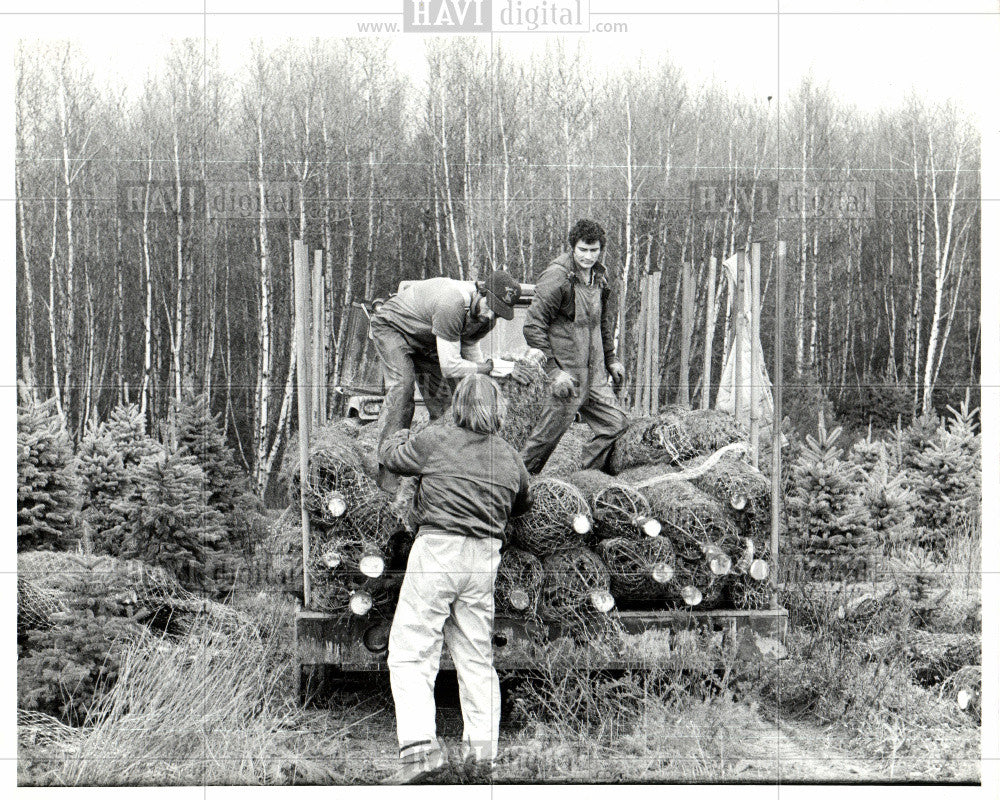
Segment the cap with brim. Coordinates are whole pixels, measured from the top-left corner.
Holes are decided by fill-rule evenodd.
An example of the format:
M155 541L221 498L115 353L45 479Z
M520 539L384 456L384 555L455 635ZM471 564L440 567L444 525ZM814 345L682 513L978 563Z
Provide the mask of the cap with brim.
M496 315L507 320L512 320L514 316L514 305L520 297L521 291L520 284L508 273L501 271L496 271L489 275L484 288L489 306Z

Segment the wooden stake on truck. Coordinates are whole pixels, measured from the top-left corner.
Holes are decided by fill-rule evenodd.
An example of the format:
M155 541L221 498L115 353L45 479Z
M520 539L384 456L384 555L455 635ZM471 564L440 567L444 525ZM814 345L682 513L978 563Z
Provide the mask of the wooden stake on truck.
M678 383L678 397L677 402L685 407L690 407L689 381L691 340L693 331L694 319L694 286L693 267L691 261L685 261L682 266L681 283L682 292L681 325L680 371Z
M734 376L734 417L739 423L742 419L743 383L744 379L741 354L741 343L745 333L746 323L744 303L745 290L745 275L746 253L741 249L737 254L737 278L736 285L734 334L732 342L731 351L735 349Z
M751 244L751 278L750 282L751 300L751 332L750 337L751 347L750 370L750 458L752 464L756 469L759 465L759 445L760 407L762 388L757 379L761 373L760 356L758 349L760 338L760 266L761 246L759 241Z
M326 423L325 406L325 371L323 314L324 310L323 299L322 250L315 250L312 274L311 310L312 314L312 362L311 381L312 413L311 417L313 424L321 426Z
M714 255L709 258L709 268L706 295L707 306L704 345L702 386L699 407L703 410L709 409L711 398L710 392L712 365L712 354L715 324L717 315L715 290L717 262Z
M310 283L307 250L302 240L295 240L293 248L293 264L296 308L295 319L295 330L298 364L296 378L299 431L300 481L300 501L302 532L303 564L303 599L305 607L310 607L309 554L310 524L304 501L304 496L308 482L311 411L311 395L308 384L311 373L307 332L311 316L310 309Z
M776 244L777 249L775 269L775 334L773 379L773 396L771 496L771 566L770 579L772 583L772 608L778 608L778 603L775 590L778 578L778 546L780 531L781 509L781 436L783 375L783 339L784 271L786 255L786 241L778 240Z

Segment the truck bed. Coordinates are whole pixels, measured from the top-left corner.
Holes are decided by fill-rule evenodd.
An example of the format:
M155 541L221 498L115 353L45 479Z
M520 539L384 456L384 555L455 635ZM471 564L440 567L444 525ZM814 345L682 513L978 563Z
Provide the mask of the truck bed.
M499 670L526 670L537 666L540 660L560 657L598 669L622 669L648 666L670 660L682 632L692 630L720 637L730 637L739 642L740 657L758 658L764 655L783 657L783 643L787 627L787 610L780 608L755 610L722 609L701 611L679 609L644 611L619 611L612 615L627 632L624 651L609 653L571 640L557 623L527 620L523 617L497 616L494 625L494 665ZM329 665L345 672L386 670L387 653L382 644L387 641L390 619L334 615L304 609L296 614L295 640L298 662L303 666ZM446 647L440 665L441 670L454 669Z

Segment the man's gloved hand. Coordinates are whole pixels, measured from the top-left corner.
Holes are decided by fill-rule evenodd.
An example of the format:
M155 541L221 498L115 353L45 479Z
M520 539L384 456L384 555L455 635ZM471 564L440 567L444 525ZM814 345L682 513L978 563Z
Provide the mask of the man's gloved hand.
M492 373L494 369L494 363L492 359L487 359L484 361L479 363L477 369L477 373L482 374L488 375Z
M555 397L564 398L575 395L577 383L576 379L568 373L559 369L556 373L551 385L552 393Z
M614 361L607 366L607 370L610 374L616 388L620 387L624 383L625 377L625 369L623 364L618 361Z

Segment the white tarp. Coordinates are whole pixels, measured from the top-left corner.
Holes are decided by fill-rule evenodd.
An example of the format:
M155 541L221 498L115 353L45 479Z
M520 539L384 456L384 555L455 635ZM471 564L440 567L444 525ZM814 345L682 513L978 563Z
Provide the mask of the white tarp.
M750 319L751 307L750 260L748 254L744 261L744 306L747 323L744 327L744 332L730 349L723 368L715 408L735 414L735 402L736 360L740 358L741 390L741 406L739 418L748 424L750 418L751 396L751 340ZM769 425L773 417L773 402L770 382L759 337L753 344L757 352L759 369L752 381L760 388L760 400L759 407L761 423ZM735 253L722 262L729 282L730 296L735 297L737 278L737 256Z

